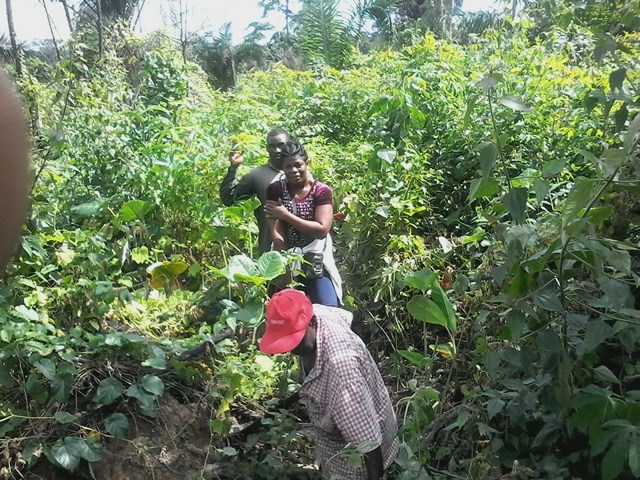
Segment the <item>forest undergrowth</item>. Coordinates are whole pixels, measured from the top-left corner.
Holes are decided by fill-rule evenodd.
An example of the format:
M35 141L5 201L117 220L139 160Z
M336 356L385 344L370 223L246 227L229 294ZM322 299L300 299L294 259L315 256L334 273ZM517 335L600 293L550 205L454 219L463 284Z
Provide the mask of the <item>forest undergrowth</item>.
M101 479L317 478L305 411L286 399L295 392L299 377L291 358L261 355L257 349L269 284L285 272L293 257L274 252L256 256L255 200L224 208L217 193L232 145L243 148L247 168L264 163L264 135L271 127L284 127L306 143L313 175L334 188L336 256L345 281L345 307L355 313L354 328L368 344L388 384L400 424L401 451L391 476L397 480L455 478L607 479L640 477L640 307L638 296L640 78L638 74L639 36L633 32L599 35L575 22L536 35L534 23L524 20L502 32L490 30L464 47L426 35L400 50L355 54L350 68L295 71L280 65L240 76L236 88L224 93L210 89L205 74L165 40L117 34L108 37L102 59L85 43L70 44L68 59L48 68L33 60L17 83L31 115L37 112L41 132L33 140L33 180L31 209L20 248L0 289L0 478ZM357 463L361 457L356 446L344 453Z

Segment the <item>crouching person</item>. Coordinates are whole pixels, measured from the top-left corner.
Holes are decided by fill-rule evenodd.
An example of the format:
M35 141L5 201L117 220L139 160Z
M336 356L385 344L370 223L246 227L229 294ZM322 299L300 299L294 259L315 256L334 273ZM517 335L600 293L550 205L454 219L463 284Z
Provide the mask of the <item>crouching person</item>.
M362 340L349 328L350 314L342 309L311 303L301 291L286 289L275 294L266 306L266 330L259 344L260 351L269 354L294 353L300 357L304 378L300 393L301 398L305 401L311 422L315 429L316 459L324 478L375 480L383 478L385 469L394 461L398 451L397 422L389 396L378 368ZM359 452L365 451L363 464L356 468L349 466L347 456L340 453L347 447L358 447Z

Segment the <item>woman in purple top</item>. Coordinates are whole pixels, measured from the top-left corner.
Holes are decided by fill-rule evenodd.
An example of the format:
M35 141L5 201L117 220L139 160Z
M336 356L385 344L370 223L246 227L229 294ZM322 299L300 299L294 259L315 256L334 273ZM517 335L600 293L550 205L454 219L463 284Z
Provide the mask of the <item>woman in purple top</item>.
M333 200L331 188L313 178L310 173L307 154L303 146L298 141L289 141L282 148L280 155L284 177L270 184L267 188L267 200L264 208L272 237L274 250L294 249L303 254L311 253L322 259L321 265L315 265L319 274L319 278L306 278L302 280L305 292L313 302L330 306L340 306L342 294L341 280L335 264L332 242L330 234L333 218Z

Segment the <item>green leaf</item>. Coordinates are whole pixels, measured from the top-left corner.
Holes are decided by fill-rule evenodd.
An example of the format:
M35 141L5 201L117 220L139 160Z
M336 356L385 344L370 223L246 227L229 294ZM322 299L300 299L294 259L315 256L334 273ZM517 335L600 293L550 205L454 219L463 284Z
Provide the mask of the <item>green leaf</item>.
M542 308L546 310L551 311L558 313L564 312L564 309L560 300L560 295L558 291L554 289L548 289L540 291L533 296L533 303Z
M592 351L606 340L612 336L614 330L606 323L598 318L593 320L590 320L587 326L583 341L576 347L576 353L581 357Z
M166 261L162 262L156 262L145 269L151 276L151 281L150 283L153 288L162 288L174 284L177 280L177 276L184 272L189 268L188 264L182 261Z
M73 206L69 209L72 213L82 218L90 218L95 216L99 213L106 201L100 199L96 199L77 205Z
M76 252L68 248L67 244L63 244L55 253L58 264L62 266L66 266L70 264L76 256Z
M42 358L42 359L34 363L34 367L46 378L53 381L56 376L56 363L51 360L52 359L46 358Z
M621 474L625 463L625 457L627 453L626 442L626 437L618 437L613 443L603 458L602 462L601 471L603 480L614 480Z
M245 255L236 255L229 260L228 271L232 278L237 281L246 278L250 278L257 277L259 273L256 265L252 259Z
M636 437L631 440L629 444L628 455L629 466L632 473L635 478L640 477L640 456L638 452L639 448L638 444L640 440Z
M40 318L38 313L34 310L29 308L24 305L18 305L11 311L14 316L27 321L33 322L37 322Z
M142 264L146 263L149 259L149 249L145 246L141 246L131 250L131 257L134 262L138 264Z
M405 283L409 286L416 289L426 292L433 284L437 279L436 274L430 270L421 270L416 272L413 272L405 276Z
M624 150L627 155L631 153L636 142L636 138L640 130L640 113L635 117L630 124L628 129L624 137Z
M101 381L97 389L94 400L95 402L103 405L107 405L112 403L122 395L124 388L122 384L117 378L109 377Z
M470 204L474 199L482 198L495 195L500 189L500 186L496 179L490 178L486 179L482 178L483 179L475 179L471 181L470 189L468 195L467 200Z
M105 427L107 431L112 435L117 438L126 438L128 434L129 427L129 423L125 415L121 413L115 413L105 419Z
M233 456L237 455L237 451L235 448L231 447L225 447L220 451L226 456Z
M432 287L431 299L439 308L447 320L447 324L446 326L450 332L454 333L457 329L457 318L452 305L444 290L439 283L435 282Z
M520 223L524 222L526 205L528 196L528 191L524 188L511 188L503 197L502 201L509 212L514 221Z
M498 101L501 104L515 111L523 112L527 112L531 110L531 108L524 104L522 100L512 95L506 95L499 98Z
M376 152L377 157L389 164L392 164L395 159L397 155L397 151L392 149L384 149Z
M164 391L164 384L160 378L154 375L147 374L142 378L141 383L142 387L148 392L157 396L161 396Z
M99 443L86 440L74 437L68 437L69 441L76 443L75 449L80 455L84 459L89 462L96 462L102 459L103 455L103 452Z
M607 383L620 384L619 380L616 376L608 367L602 365L593 369L594 375L595 378L602 381Z
M423 322L436 325L440 325L446 328L448 324L447 320L438 306L430 299L423 295L416 295L407 303L407 309L414 318Z
M201 236L202 240L206 242L212 241L221 243L230 238L233 238L234 233L234 229L230 227L226 226L215 226L211 228L204 231Z
M131 385L126 391L127 396L135 398L140 404L142 406L150 408L154 406L154 403L157 398L157 395L149 393L142 387L138 385Z
M504 408L505 404L503 400L495 398L491 398L487 403L488 418L491 419L496 415Z
M166 368L167 363L165 358L157 357L158 356L154 356L147 359L141 363L141 365L146 367L153 368L158 370L162 370Z
M95 291L95 295L98 297L103 296L109 294L113 292L113 286L112 282L108 281L97 281L96 284Z
M57 463L68 471L73 471L78 465L81 458L79 454L76 450L73 445L68 445L59 440L58 442L51 447L51 454Z
M388 218L389 214L389 207L387 206L380 206L375 209L374 213L384 218Z
M479 150L479 160L481 169L483 176L483 180L487 180L489 178L498 155L498 150L496 145L492 142L485 142L480 145Z
M124 204L119 211L116 220L122 223L138 220L142 222L146 214L152 209L153 205L149 202L141 200L133 200Z
M609 75L609 85L611 90L613 91L622 89L623 83L626 77L626 72L627 74L626 68L623 67L616 70Z
M59 411L54 414L54 418L58 423L65 424L71 423L76 421L77 419L75 416L67 412L63 411Z
M419 352L408 350L402 350L400 349L395 351L404 358L413 364L419 367L423 368L427 366L431 363L431 359Z
M557 158L546 162L545 163L542 168L542 175L546 178L553 177L560 173L564 169L567 161L563 158Z
M594 49L593 56L596 62L601 62L608 53L616 50L617 44L614 38L607 34L599 38Z
M490 76L485 76L479 83L482 87L485 94L487 94L499 84L498 80Z
M228 417L223 419L214 419L210 421L211 430L215 433L219 435L225 435L229 433L231 429L232 425L232 421Z
M257 262L258 275L267 280L272 280L286 272L286 265L283 257L278 251L270 251L262 254Z
M594 180L581 177L578 177L576 181L565 201L562 211L563 218L566 222L570 222L574 220L581 210L587 206L593 197L594 191L596 184Z

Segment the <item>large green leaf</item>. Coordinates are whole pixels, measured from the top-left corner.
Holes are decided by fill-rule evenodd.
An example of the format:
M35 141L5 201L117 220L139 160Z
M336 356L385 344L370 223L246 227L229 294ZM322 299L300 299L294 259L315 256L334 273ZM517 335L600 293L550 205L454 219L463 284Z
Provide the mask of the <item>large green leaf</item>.
M416 319L426 323L442 326L446 328L448 327L448 323L447 319L436 303L435 303L427 297L423 295L416 295L408 302L407 307L410 314Z
M514 221L521 223L524 221L528 192L526 188L512 188L504 195L502 201L509 212Z
M159 396L163 394L164 390L164 384L160 378L154 375L147 374L142 378L141 382L141 386L148 392L154 395Z
M109 377L102 380L97 389L94 400L95 402L103 405L107 405L112 403L122 395L124 388L121 382L117 378Z
M156 262L145 269L151 276L151 281L150 283L153 288L162 288L173 284L177 281L177 277L188 269L188 264L182 261L165 261L161 262Z
M419 367L423 368L427 366L431 363L431 359L419 352L399 349L395 351L404 358L413 364Z
M59 439L51 448L51 453L56 462L61 466L67 470L72 471L78 466L81 458L80 453L75 445Z
M431 299L439 308L445 317L447 322L446 326L450 332L455 333L457 326L457 319L452 305L444 290L438 282L434 282L432 288Z
M562 208L562 215L565 222L572 222L582 209L584 209L589 203L593 196L596 185L596 182L592 179L588 179L580 176L576 181L566 199Z
M624 150L627 155L630 154L638 138L638 134L640 130L640 112L631 122L627 131L624 137Z
M59 411L54 414L54 418L58 423L65 424L72 423L76 421L77 419L75 416L65 411Z
M479 153L479 160L482 173L483 180L488 180L490 175L492 171L498 155L498 149L494 142L484 142L478 147Z
M544 163L542 170L542 175L547 178L556 176L558 174L563 170L566 164L566 159L562 158L555 158Z
M467 199L470 204L474 199L487 197L492 196L499 192L500 186L498 182L493 178L483 178L479 179L475 179L471 181L469 193Z
M376 152L377 157L384 161L388 164L392 164L395 159L397 155L397 151L396 150L388 149L384 149Z
M511 95L506 95L499 98L498 101L501 104L513 110L521 112L527 112L532 109L522 102L522 100L515 96Z
M147 213L151 210L153 206L150 202L142 200L133 200L124 204L120 209L116 218L116 220L123 223L137 220L142 222Z
M267 280L272 280L286 272L286 264L284 259L280 253L276 251L270 251L262 254L257 262L258 275Z
M106 202L106 200L102 199L96 199L77 205L73 206L69 209L72 213L82 218L90 218L96 216L102 209Z
M129 423L125 415L121 413L115 413L105 419L105 429L112 435L117 438L126 438L128 434L129 427Z
M430 270L420 270L420 271L409 273L405 278L405 283L409 286L416 289L426 292L433 284L437 279L436 274Z

